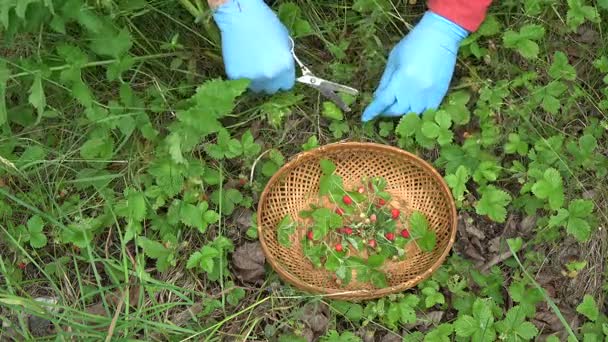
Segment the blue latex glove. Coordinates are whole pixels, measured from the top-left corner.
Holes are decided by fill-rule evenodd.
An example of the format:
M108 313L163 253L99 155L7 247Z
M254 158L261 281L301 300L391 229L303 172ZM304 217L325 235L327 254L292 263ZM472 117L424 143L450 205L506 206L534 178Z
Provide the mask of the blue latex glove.
M250 89L256 92L274 93L281 89L286 90L291 89L295 82L295 69L294 60L291 53L291 44L288 31L273 11L267 6L263 0L229 0L215 9L213 17L221 32L222 44L222 52L227 76L231 79L251 79Z
M374 94L374 99L367 107L362 116L362 121L367 122L379 116L396 117L412 112L420 114L426 110L438 108L446 94L455 68L457 54L460 43L468 34L466 30L445 18L434 13L428 11L410 33L397 44L390 53L387 65L378 87Z

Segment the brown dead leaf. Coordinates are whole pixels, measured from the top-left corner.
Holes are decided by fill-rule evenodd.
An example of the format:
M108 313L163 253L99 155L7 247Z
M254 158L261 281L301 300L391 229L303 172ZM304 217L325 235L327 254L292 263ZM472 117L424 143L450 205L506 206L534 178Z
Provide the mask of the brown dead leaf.
M54 330L54 325L50 320L32 315L28 320L28 327L31 334L36 337L44 337L53 334Z
M532 216L527 216L520 222L519 226L520 234L526 235L532 232L532 231L536 224L537 219L537 215L530 215Z
M330 316L328 307L326 305L322 304L309 303L302 308L302 313L300 319L318 335L324 334L327 330L329 322L329 316Z
M245 208L239 207L241 208L236 209L233 215L233 217L235 220L236 225L238 229L241 233L245 233L252 225L252 218L253 214L252 210Z
M401 342L403 339L403 337L393 332L388 332L382 337L381 342Z
M475 237L480 240L485 240L486 236L483 231L480 230L474 223L471 219L466 219L464 220L465 228L466 232L472 236Z
M427 329L432 326L439 325L441 322L445 313L444 311L430 311L432 312L425 313L424 316L421 316L419 322L418 326L422 326L425 330L429 330Z
M370 329L366 327L362 327L357 331L357 335L361 338L363 342L375 342L375 331Z
M232 256L232 264L238 279L245 283L249 283L258 284L263 282L265 275L265 257L259 242L252 242L250 243L246 243L238 247Z

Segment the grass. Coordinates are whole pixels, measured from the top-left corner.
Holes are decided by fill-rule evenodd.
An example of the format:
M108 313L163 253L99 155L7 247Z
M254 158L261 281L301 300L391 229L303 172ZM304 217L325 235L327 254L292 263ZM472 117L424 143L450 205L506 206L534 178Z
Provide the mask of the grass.
M8 27L0 22L0 81L4 64L10 72L6 82L0 82L0 95L6 94L7 120L0 128L0 337L28 340L43 334L48 339L117 340L135 338L146 340L332 340L332 329L348 341L348 332L378 340L391 334L407 341L477 340L462 330L468 316L477 319L475 300L489 300L484 318L491 323L482 334L496 333L497 338L541 339L549 336L603 339L606 315L590 320L579 306L585 294L593 295L600 313L607 307L608 220L607 152L608 108L608 66L599 65L608 54L605 24L608 12L601 1L523 1L523 5L497 2L490 10L491 22L461 47L456 75L443 106L452 116L454 141L444 146L416 131L409 135L399 119L360 124L359 114L371 98L390 50L417 21L425 4L396 0L374 1L295 1L289 10L286 1L276 1L275 10L307 22L310 28L294 32L297 54L317 75L356 87L362 92L343 121L324 117L322 96L299 85L290 93L262 96L245 93L234 98L234 109L222 114L221 124L237 141L250 129L260 153L229 158L212 158L206 148L218 142L216 134L202 135L189 149L184 139L178 153L192 165L203 165L201 174L191 167L184 171L167 149L169 134L186 132L174 124L188 108L210 108L217 103L197 104L193 94L224 74L218 33L207 11L190 2L147 1L143 2L77 1L90 16L70 22L57 0L53 15L42 1L32 1L22 19L12 10ZM405 293L363 303L345 303L298 291L288 286L268 267L258 282L244 282L235 267L231 249L214 246L217 237L225 237L237 251L244 243L256 241L254 220L239 219L254 214L258 197L272 173L306 144L320 145L344 139L379 142L405 148L432 162L446 177L463 164L470 174L457 207L473 219L472 225L485 233L483 240L466 230L460 232L452 255L430 280ZM550 167L559 171L564 196L563 211L576 199L593 203L593 213L575 224L553 224L559 212L530 190ZM518 49L505 47L505 32L534 24L544 27L537 57L525 58ZM514 225L493 221L475 210L490 184L513 198L504 206ZM129 51L95 51L90 44L100 38L87 28L96 23L128 32ZM501 324L516 306L529 310L524 320L537 327L534 336L527 338ZM202 228L179 206L204 203L219 216ZM204 267L188 267L190 255L210 245L222 251L210 260L217 279ZM527 242L521 251L482 272L485 263L508 249L504 241L520 236ZM556 51L563 51L577 75L572 79L556 77L551 71ZM29 220L36 215L43 219L46 244L39 248L32 247ZM509 135L516 133L526 145L526 153L506 153ZM518 287L543 290L539 300L531 303L514 295ZM75 51L67 58L57 50L62 43L80 49L86 61L74 67ZM575 30L578 5L593 6L600 20L585 17ZM39 96L31 96L31 86L40 72L45 107L38 111ZM66 20L66 35L54 31L52 25L35 14ZM426 307L427 289L437 286L444 302ZM586 266L573 277L562 273L569 263L586 260ZM169 193L174 180L161 177L165 166L182 181L176 194ZM108 77L108 70L130 58L120 77ZM582 154L581 138L593 136L594 148ZM411 309L402 299L407 295L415 295L421 302ZM480 176L479 161L488 161L492 171ZM585 224L590 228L587 239L576 239L576 235ZM562 82L566 90L549 94L554 82ZM523 229L526 217L536 224ZM43 304L41 298L53 299L54 304ZM471 117L457 124L457 116ZM420 118L433 121L431 112ZM67 72L78 70L78 78Z

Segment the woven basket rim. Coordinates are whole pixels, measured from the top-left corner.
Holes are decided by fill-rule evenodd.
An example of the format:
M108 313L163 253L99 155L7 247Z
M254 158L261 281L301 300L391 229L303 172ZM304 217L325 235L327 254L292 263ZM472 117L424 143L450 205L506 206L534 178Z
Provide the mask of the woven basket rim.
M299 289L314 295L344 300L362 300L375 299L399 292L402 292L414 287L431 276L444 262L451 250L455 241L458 221L456 205L449 187L441 175L429 162L410 152L393 146L370 142L342 141L321 146L296 154L275 173L269 180L259 198L257 209L257 228L259 240L266 259L274 270L279 274L280 278ZM429 269L419 275L407 286L403 284L372 290L347 290L343 291L321 288L307 283L293 275L284 268L271 253L262 230L262 208L272 187L284 174L288 170L299 164L301 159L310 156L321 156L328 152L336 151L341 149L362 148L367 147L401 155L405 158L413 160L434 178L446 197L450 213L451 232L448 243L441 254Z

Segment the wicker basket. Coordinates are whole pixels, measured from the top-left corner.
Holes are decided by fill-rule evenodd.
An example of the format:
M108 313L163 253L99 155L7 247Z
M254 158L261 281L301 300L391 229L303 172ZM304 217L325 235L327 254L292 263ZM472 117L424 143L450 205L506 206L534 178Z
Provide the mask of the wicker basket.
M412 154L394 147L371 143L346 142L327 145L299 154L279 170L269 181L260 198L258 209L258 231L262 247L268 261L281 278L304 291L327 296L334 299L355 300L371 299L407 290L430 276L443 262L454 243L457 225L456 209L450 190L439 173L428 163ZM322 269L315 269L312 264L303 254L300 241L306 232L300 230L293 235L291 248L285 248L277 242L276 226L288 213L296 220L300 211L307 208L314 198L318 198L320 171L319 161L323 158L331 159L337 166L336 173L343 178L345 187L352 186L365 176L383 176L388 182L387 190L393 198L404 204L400 209L404 212L421 211L428 219L431 228L435 231L437 239L435 248L432 252L410 251L406 260L386 263L383 270L389 275L388 287L380 289L354 281L345 286L339 286L332 279L333 273Z

